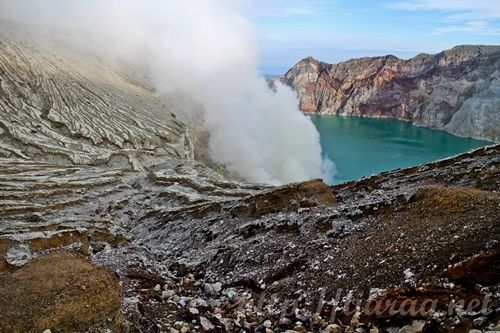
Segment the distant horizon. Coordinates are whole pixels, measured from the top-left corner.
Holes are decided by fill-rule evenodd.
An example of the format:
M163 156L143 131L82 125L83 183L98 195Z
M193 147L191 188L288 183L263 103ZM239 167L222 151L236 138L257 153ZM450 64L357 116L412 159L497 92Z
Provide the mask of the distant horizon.
M301 60L307 57L312 57L320 61L333 64L343 62L352 59L366 57L374 57L378 56L393 55L403 59L409 59L421 53L417 51L380 50L355 50L328 48L322 49L295 48L286 49L264 50L261 53L261 64L259 67L260 73L267 75L282 75L293 66ZM433 52L435 53L442 52L441 51Z
M252 23L259 37L260 53L260 67L269 69L290 67L302 58L310 56L326 62L333 63L359 57L392 54L404 59L422 53L434 54L458 45L498 45L500 41L500 0L381 0L376 2L368 0L349 1L341 0L239 0L246 18Z
M422 53L431 54L435 54L458 46L465 45L479 46L483 45L494 46L500 46L500 44L458 44L445 49L438 50L433 52L415 51L385 50L354 50L330 48L320 49L295 48L275 50L269 50L262 52L261 58L262 58L259 70L262 75L283 75L293 66L304 58L311 57L320 61L332 64L336 64L353 59L367 57L373 57L393 55L401 59L408 60Z

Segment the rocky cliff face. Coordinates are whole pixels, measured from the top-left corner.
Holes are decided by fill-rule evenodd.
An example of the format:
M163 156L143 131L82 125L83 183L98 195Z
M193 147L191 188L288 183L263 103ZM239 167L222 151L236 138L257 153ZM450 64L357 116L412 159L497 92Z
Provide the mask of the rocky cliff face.
M472 329L500 330L500 315L500 223L500 146L489 147L446 160L331 187L317 180L275 188L238 182L225 177L194 157L190 127L173 114L182 113L173 101L160 99L128 71L61 43L46 41L9 26L0 30L0 332L297 332L468 332ZM354 302L388 301L399 307L407 301L419 305L435 300L435 307L416 313L380 308L379 314L339 309ZM468 306L472 299L481 303L468 309L461 304Z
M435 55L422 54L408 60L403 60L393 56L356 59L333 65L318 61L312 58L303 59L287 72L282 80L296 91L300 99L300 107L304 112L313 113L393 118L411 121L418 125L445 130L457 135L500 142L500 46L458 46Z

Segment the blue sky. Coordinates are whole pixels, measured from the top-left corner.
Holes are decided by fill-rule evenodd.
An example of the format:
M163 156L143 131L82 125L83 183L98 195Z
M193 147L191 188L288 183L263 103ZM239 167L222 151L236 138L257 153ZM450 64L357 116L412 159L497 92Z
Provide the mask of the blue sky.
M336 62L355 57L380 55L389 53L406 58L422 52L435 53L459 44L500 44L500 0L350 0L248 0L244 2L244 14L251 20L260 34L262 54L261 63L264 70L272 71L272 68L287 68L301 58L310 55L325 61Z

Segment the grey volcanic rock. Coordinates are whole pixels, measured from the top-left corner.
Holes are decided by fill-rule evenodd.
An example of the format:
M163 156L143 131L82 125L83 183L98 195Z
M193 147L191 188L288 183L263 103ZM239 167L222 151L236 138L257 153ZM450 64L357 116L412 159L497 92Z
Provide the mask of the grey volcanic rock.
M23 27L0 22L0 108L2 115L0 119L0 157L16 157L28 160L39 160L78 164L93 165L103 164L125 166L137 170L168 157L189 158L192 153L185 125L176 119L164 101L157 97L151 88L130 76L127 70L108 65L101 59L63 43L52 40Z
M309 113L395 118L410 121L415 124L445 130L457 135L500 142L500 46L458 46L435 55L421 54L409 60L403 60L391 55L382 57L354 59L338 64L329 64L318 61L310 57L302 60L286 73L282 80L296 91L300 99L300 107L302 111Z
M492 299L493 312L477 328L485 331L497 324L500 307L500 223L500 145L485 148L445 160L331 187L317 180L277 187L242 183L228 178L196 157L192 145L203 130L186 115L182 116L183 101L158 96L125 66L116 65L62 43L34 37L23 29L10 26L0 29L0 314L0 331L13 332L81 332L282 332L296 328L295 332L316 332L336 330L337 323L342 331L394 331L418 323L427 332L468 332L476 318L484 315L461 311L398 316L341 315L334 320L336 290L344 290L343 299L361 292L360 302L374 295L380 300L421 301L429 298L439 300L440 310L459 299ZM481 102L496 91L482 90ZM435 93L454 95L443 88ZM440 114L429 120L438 121L444 116ZM311 60L308 66L324 66ZM324 291L324 305L318 299ZM353 81L358 90L366 88ZM414 68L427 67L425 61Z

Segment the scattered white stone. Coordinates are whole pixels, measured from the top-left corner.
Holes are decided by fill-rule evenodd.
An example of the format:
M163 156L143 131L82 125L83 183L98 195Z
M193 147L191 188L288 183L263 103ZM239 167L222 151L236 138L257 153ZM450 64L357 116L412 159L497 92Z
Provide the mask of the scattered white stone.
M188 303L192 298L193 297L186 297L184 296L180 298L178 302L181 306L185 307Z
M208 305L206 301L198 297L196 298L189 304L193 307L208 307Z
M500 321L499 321L494 325L490 326L489 329L495 331L500 331Z
M473 320L473 325L476 326L480 326L484 324L486 322L487 318L485 317L478 317Z
M425 325L425 321L413 321L411 325L409 325L402 327L399 331L399 333L421 333Z
M28 246L23 244L20 244L9 249L6 254L5 257L6 261L11 265L19 267L23 266L33 258L33 256Z
M184 322L182 321L176 321L175 323L174 321L173 327L177 329L180 329L184 324Z
M202 316L200 318L200 323L204 330L207 331L213 330L215 327L208 319Z
M359 318L361 315L361 313L360 312L356 312L351 319L350 324L351 326L356 327L360 322L359 323Z
M229 289L229 291L228 289L226 293L227 297L229 297L231 299L235 298L237 295L236 291L232 290L234 289Z
M412 285L416 284L415 283L415 274L411 271L410 267L403 272L405 277L405 283Z
M387 294L387 290L385 289L375 288L371 288L369 292L369 295L368 300L373 300L380 296L383 296Z
M336 324L331 324L327 326L324 331L326 333L342 333L343 331L342 327Z
M272 322L270 320L266 320L266 322L265 320L263 324L264 326L264 327L268 328L272 327Z
M163 300L168 299L169 299L176 293L172 290L164 290L166 291L162 291L161 297Z
M204 290L206 294L212 296L216 296L221 292L222 288L222 284L219 282L211 284L204 284Z
M49 329L47 329L42 332L44 333L51 333L51 330Z
M160 291L161 289L161 288L160 284L157 284L154 288L155 291Z

